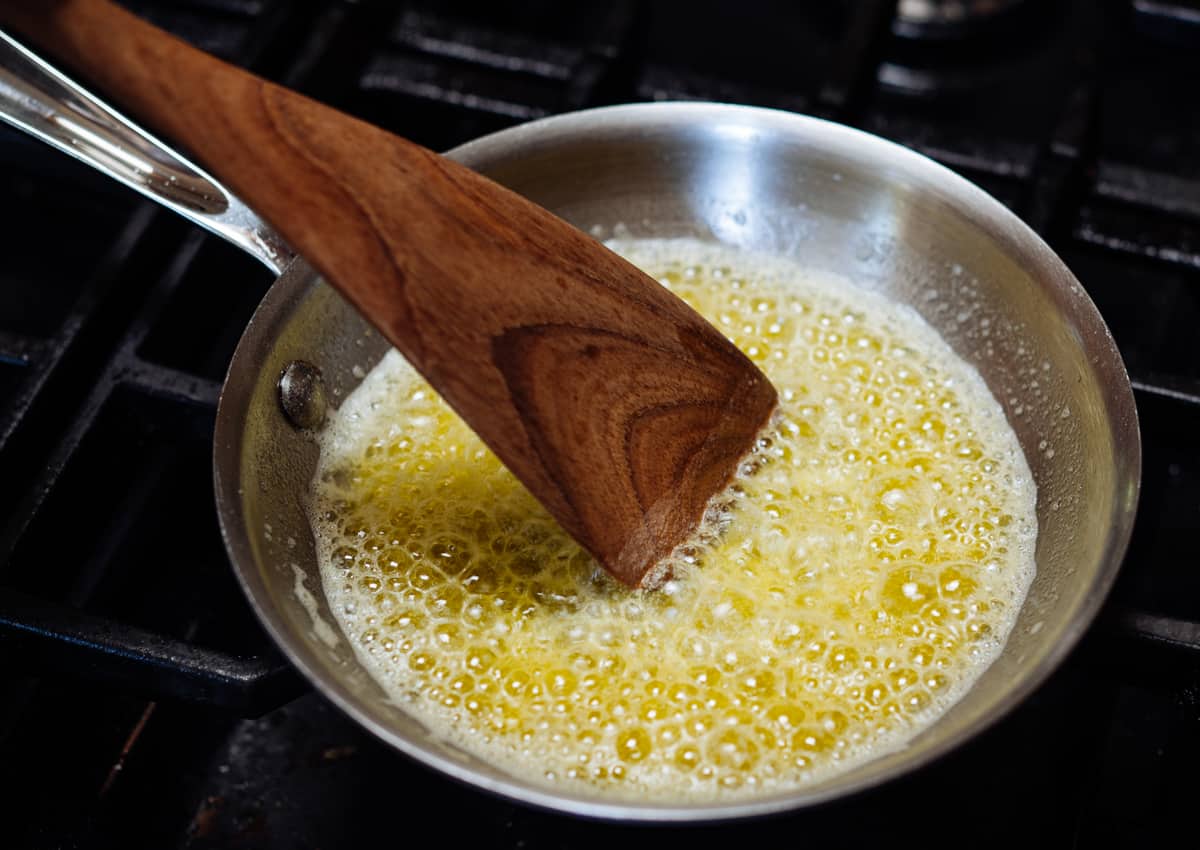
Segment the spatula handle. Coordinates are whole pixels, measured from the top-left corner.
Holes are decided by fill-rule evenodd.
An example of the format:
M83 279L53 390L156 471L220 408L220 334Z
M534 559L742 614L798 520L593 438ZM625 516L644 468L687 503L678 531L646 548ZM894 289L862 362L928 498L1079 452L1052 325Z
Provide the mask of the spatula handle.
M0 20L60 54L135 115L170 138L179 140L271 224L403 354L576 540L617 578L639 586L699 522L711 497L728 482L775 407L775 390L744 354L678 297L585 234L509 190L427 149L209 56L104 0L13 0L0 4Z

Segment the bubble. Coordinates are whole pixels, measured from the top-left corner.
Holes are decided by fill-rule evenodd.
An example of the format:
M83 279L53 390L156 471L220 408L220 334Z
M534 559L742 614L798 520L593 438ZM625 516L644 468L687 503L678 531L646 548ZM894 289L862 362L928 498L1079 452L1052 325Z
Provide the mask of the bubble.
M617 754L622 761L629 763L641 762L652 752L653 746L650 737L641 726L618 733Z

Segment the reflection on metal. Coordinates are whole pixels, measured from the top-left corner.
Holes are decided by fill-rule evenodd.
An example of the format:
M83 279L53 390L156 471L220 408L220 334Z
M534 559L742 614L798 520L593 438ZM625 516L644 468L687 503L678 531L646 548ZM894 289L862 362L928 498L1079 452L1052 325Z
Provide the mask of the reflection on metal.
M279 274L295 255L281 237L212 177L114 111L4 33L0 31L0 119L17 128L86 163L240 247Z
M281 407L288 419L295 427L303 429L316 429L324 422L328 404L321 372L317 367L305 361L297 360L286 364L279 381L279 394Z

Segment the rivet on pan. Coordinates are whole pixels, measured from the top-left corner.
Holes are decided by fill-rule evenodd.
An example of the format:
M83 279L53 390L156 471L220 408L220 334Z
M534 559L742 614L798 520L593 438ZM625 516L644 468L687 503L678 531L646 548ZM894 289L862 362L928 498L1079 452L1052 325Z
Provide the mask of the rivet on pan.
M316 366L301 360L289 362L283 370L278 383L280 403L285 416L296 427L303 429L316 429L324 422L328 405L326 393L321 372Z

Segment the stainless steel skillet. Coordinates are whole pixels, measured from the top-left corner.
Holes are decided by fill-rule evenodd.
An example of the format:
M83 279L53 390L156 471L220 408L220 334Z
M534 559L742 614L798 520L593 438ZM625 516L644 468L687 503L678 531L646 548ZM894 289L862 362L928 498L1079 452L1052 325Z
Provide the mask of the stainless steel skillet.
M246 210L235 217L236 240L282 273L247 329L230 367L218 414L213 464L218 508L233 565L264 625L300 670L328 697L380 738L444 773L506 796L582 815L629 819L689 821L735 817L801 807L873 785L922 765L983 729L1031 692L1058 664L1088 626L1116 574L1132 525L1141 466L1136 414L1127 376L1108 331L1078 282L1046 246L999 203L957 176L907 149L837 125L786 113L716 104L652 104L594 110L532 123L462 146L450 155L598 235L691 236L794 257L816 269L834 271L914 307L984 376L1019 436L1039 487L1038 575L1003 655L955 707L903 749L804 790L741 802L671 805L570 795L514 778L426 733L419 723L386 700L338 631L324 601L303 502L317 455L309 427L317 427L324 405L339 403L384 352L385 344L300 260L294 260ZM172 207L224 235L234 201L178 158L164 177L154 140L141 135L133 146L109 113L72 108L59 80L42 83L58 101L48 113L26 87L17 90L6 59L0 99L24 108L19 120L154 197L168 191Z

